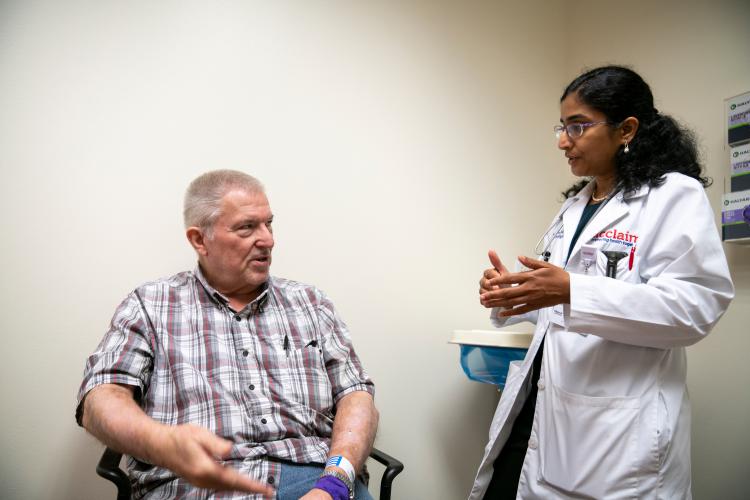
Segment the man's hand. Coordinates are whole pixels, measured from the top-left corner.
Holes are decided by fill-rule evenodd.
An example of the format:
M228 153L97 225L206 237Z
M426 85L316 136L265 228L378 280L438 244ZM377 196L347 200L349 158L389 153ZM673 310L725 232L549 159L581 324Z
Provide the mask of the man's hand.
M506 308L499 314L505 317L517 315L542 308L570 302L570 276L564 269L542 261L519 256L519 261L531 270L519 273L510 273L497 261L503 270L481 280L480 302L484 307L491 308L495 307Z
M332 496L324 490L313 488L299 500L332 500Z
M241 491L251 493L260 493L271 496L274 490L267 484L253 479L240 473L231 467L218 464L219 460L229 455L232 447L232 442L221 438L206 429L192 425L180 425L165 428L156 442L152 455L154 463L166 467L195 486L215 490Z

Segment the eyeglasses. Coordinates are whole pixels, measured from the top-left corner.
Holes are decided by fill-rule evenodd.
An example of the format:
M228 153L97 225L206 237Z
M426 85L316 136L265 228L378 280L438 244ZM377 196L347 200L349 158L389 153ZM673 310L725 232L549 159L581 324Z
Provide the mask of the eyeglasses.
M569 139L574 139L579 137L583 135L584 130L590 127L601 124L608 124L611 122L605 121L600 121L598 122L576 123L571 123L567 125L557 125L553 127L554 132L557 139L559 139L563 131L565 131Z

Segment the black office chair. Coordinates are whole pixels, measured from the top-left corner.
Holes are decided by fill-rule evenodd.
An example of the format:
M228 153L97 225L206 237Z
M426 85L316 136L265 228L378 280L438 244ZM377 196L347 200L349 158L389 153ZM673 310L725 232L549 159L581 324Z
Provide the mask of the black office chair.
M119 466L122 454L109 448L106 448L96 468L97 474L115 484L118 491L117 496L117 500L131 500L131 488L130 481L127 475ZM384 465L386 468L382 476L380 486L380 500L390 500L392 482L397 475L404 469L403 463L391 456L375 448L373 448L370 454L371 458Z

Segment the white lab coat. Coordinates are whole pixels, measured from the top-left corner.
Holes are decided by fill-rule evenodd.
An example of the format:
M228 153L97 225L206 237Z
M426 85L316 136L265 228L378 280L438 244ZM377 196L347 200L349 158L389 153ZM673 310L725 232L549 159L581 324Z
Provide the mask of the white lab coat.
M712 211L701 184L682 174L670 173L663 185L653 188L646 186L626 198L620 192L595 215L581 234L566 265L565 258L583 210L591 194L592 183L564 203L554 223L562 230L549 233L552 264L565 267L570 274L570 305L542 309L523 318L537 323L533 341L519 370L508 379L490 428L490 436L469 499L482 500L493 473L493 462L501 450L530 389L532 362L542 340L546 336L533 425L516 498L590 498L594 499L647 498L691 498L689 398L686 387L686 347L706 336L727 308L735 293ZM616 280L605 276L606 258L600 250L621 250L629 255L619 262ZM585 271L581 245L596 245L596 261ZM498 310L491 311L496 327L510 324L497 317ZM556 312L565 318L551 321Z

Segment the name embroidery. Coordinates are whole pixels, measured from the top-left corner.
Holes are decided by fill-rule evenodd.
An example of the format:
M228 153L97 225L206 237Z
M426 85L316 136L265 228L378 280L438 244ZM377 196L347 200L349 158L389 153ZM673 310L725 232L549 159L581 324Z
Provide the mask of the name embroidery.
M606 240L615 241L630 245L635 245L638 240L638 236L635 234L628 231L623 232L614 228L598 233L591 239L596 240Z

